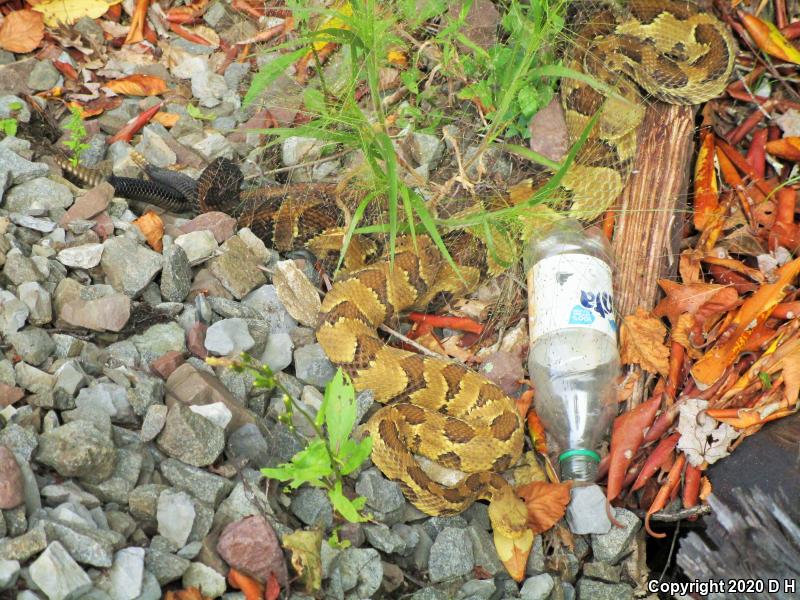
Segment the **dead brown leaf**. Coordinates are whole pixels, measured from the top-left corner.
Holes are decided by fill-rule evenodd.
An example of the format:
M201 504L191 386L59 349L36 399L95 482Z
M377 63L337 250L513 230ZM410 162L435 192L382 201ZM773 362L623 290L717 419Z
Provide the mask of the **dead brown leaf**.
M716 284L696 283L682 285L670 280L663 279L658 282L667 296L652 311L654 316L659 317L666 316L672 325L676 325L681 314L688 313L695 315L703 308L703 316L708 316L712 311L717 312L730 309L732 302L735 304L734 295L738 301L738 295L733 288ZM704 306L713 300L714 304L708 307Z
M620 330L620 356L623 364L637 364L647 371L659 374L666 378L669 370L669 349L664 343L666 328L658 318L652 316L642 308L638 308L636 314L625 317Z
M0 25L0 48L15 53L29 53L39 46L43 38L44 32L44 19L42 14L32 10L24 9L12 12L7 15Z
M187 588L175 591L168 591L164 596L164 600L210 600L210 599L202 595L199 589L194 587Z
M692 342L690 338L690 332L695 328L695 319L690 313L684 313L679 316L677 324L672 328L671 335L671 339L684 347L689 356L694 359L700 358L702 353Z
M536 534L549 530L554 525L563 517L570 499L571 482L559 483L537 482L527 484L517 489L517 493L525 502L528 512L528 523L532 531Z

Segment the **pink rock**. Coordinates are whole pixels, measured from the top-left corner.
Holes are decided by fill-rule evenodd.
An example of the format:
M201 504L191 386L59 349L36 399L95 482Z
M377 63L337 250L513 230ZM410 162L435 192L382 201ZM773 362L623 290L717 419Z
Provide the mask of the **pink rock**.
M187 346L190 352L195 356L199 358L204 359L208 356L208 352L204 345L205 337L208 326L202 322L197 322L192 326L187 335Z
M271 526L262 516L257 515L244 518L230 524L222 531L217 546L217 551L228 565L262 582L266 582L270 574L274 572L282 588L286 585L288 575L284 556L277 538Z
M94 300L74 299L64 304L59 312L58 317L69 325L90 329L94 331L107 331L118 332L124 327L130 317L131 301L127 295L120 293L116 293Z
M64 226L76 220L85 220L90 219L105 210L108 206L114 194L114 188L108 182L104 182L99 185L89 190L79 197L71 207L69 208L60 221L60 225Z
M109 236L113 234L114 228L112 220L106 212L102 212L93 218L96 224L92 229L99 237L101 241L105 241Z
M185 233L201 230L208 230L212 232L217 242L221 243L234 235L236 228L236 220L232 217L222 212L214 211L203 213L181 226L181 230Z
M150 363L150 367L151 371L166 380L177 368L185 362L185 358L182 352L178 351L169 351Z
M22 504L24 497L23 475L14 455L6 446L0 446L0 509L12 509Z
M23 398L24 394L23 389L3 383L0 383L0 408L8 406L17 402Z

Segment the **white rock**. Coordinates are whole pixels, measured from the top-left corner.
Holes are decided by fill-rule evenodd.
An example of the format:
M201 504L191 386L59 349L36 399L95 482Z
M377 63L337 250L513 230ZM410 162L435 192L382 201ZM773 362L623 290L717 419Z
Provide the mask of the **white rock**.
M184 492L178 492L171 490L165 490L159 495L156 514L159 533L173 542L179 547L183 547L186 543L191 532L196 514L194 504L190 496Z
M219 248L213 233L208 230L198 230L178 236L173 242L179 246L182 247L188 258L190 265L196 265L208 260Z
M63 249L57 255L57 260L66 266L76 268L89 269L99 264L102 256L104 245L97 243L92 243Z
M133 600L141 594L143 582L145 550L140 547L127 547L115 553L113 565L108 573L109 588L107 591L112 600Z
M55 229L56 223L48 219L34 217L17 213L10 213L10 220L19 226L45 233L49 233Z
M225 592L226 588L225 578L213 569L201 563L193 562L189 566L183 575L182 584L184 588L194 587L199 588L203 596L214 598L222 596Z
M232 419L232 413L223 402L218 402L214 403L201 405L190 405L189 409L214 423L221 428L225 428Z
M19 298L29 309L29 318L31 323L35 325L42 325L48 323L52 320L52 300L49 292L37 282L30 281L22 283L18 286L17 291Z
M25 324L30 312L27 306L12 293L6 290L0 289L0 334L7 336L20 330Z
M605 495L599 486L595 485L587 486L573 487L571 491L571 499L567 508L566 519L571 531L575 534L581 535L590 534L607 534L611 528L611 523L608 516L607 501Z
M550 594L553 589L555 582L552 576L548 572L526 579L520 591L520 598L524 600L545 600L549 598Z
M232 354L238 354L248 350L256 343L250 334L245 320L240 318L230 318L218 321L210 326L207 330L204 345L208 351L221 356L226 356Z
M317 139L313 138L297 136L292 136L285 139L282 146L282 159L285 166L294 166L304 162L311 161L320 158L324 143Z
M45 550L29 567L29 575L34 584L47 596L48 600L71 600L79 598L92 588L92 582L89 577L58 541L53 541Z

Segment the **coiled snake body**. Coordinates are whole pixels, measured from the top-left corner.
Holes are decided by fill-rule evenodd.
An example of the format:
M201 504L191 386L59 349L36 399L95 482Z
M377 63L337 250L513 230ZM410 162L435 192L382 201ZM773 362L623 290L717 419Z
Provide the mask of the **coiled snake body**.
M518 460L523 448L523 424L513 402L499 387L461 365L390 347L377 334L377 326L400 312L425 303L439 290L454 291L457 280L433 243L423 235L415 240L399 238L393 265L384 259L368 264L369 242L357 240L345 264L350 271L336 281L324 300L316 337L333 363L344 368L359 389L371 389L382 406L366 425L373 437L373 461L389 478L398 481L409 501L428 514L454 514L478 499L512 498L501 514L492 501L489 515L496 530L515 538L526 530L525 510L501 473ZM593 218L615 200L631 171L643 108L636 83L657 99L684 104L698 103L720 94L732 69L733 45L725 28L713 17L682 1L636 0L624 20L602 12L579 31L581 37L568 61L572 68L586 72L616 90L611 98L578 81L564 80L561 93L570 132L576 138L593 114L600 110L599 121L561 184L572 198L572 211L579 216ZM196 180L149 167L148 172L155 181L109 177L118 195L151 202L173 210L220 210L230 213L279 251L305 244L317 253L340 248L342 239L342 215L333 186L319 185L302 197L288 197L280 187L240 192L242 173L229 160L217 159ZM435 482L414 458L415 453L467 474L458 485L448 487ZM462 263L467 280L474 283L487 266L472 251ZM64 165L68 170L90 181L92 176Z

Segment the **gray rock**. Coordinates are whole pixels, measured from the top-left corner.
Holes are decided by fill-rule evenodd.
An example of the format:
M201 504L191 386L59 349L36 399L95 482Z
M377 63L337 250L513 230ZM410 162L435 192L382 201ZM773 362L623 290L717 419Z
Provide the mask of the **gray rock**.
M118 448L115 468L111 477L98 484L83 483L84 487L106 502L113 502L123 505L127 502L128 496L136 484L140 476L144 459L143 451L135 448Z
M606 496L599 486L595 485L574 487L571 491L571 499L567 508L566 519L572 533L579 535L594 534L607 534L611 528L611 522L608 517L607 503Z
M383 576L383 566L377 551L373 549L347 548L340 553L334 560L331 567L330 592L336 592L347 600L353 600L371 597L379 589Z
M250 423L244 425L232 432L228 438L226 445L226 455L231 459L237 458L242 459L246 459L252 465L262 466L266 464L269 458L270 449L266 439L256 424Z
M218 157L223 157L232 159L235 153L234 149L230 142L221 133L214 131L205 131L201 139L199 139L193 144L193 148L206 159L210 161Z
M206 261L214 255L219 247L212 231L203 229L177 236L174 241L174 245L182 248L190 265L194 266Z
M29 319L31 324L36 325L43 325L49 323L52 319L52 301L50 293L38 282L31 281L24 282L18 286L17 291L20 301L26 305L29 311Z
M493 579L481 580L474 579L467 582L459 589L456 597L458 600L462 599L479 600L489 600L497 589Z
M170 147L159 132L157 127L148 124L142 131L141 141L137 144L135 148L138 152L147 157L148 162L155 166L165 168L174 164L177 159L175 152Z
M204 70L197 73L191 77L193 95L197 98L202 106L209 108L217 106L229 93L228 87L223 77L208 70Z
M618 565L611 565L601 562L588 562L583 565L583 576L586 577L610 583L619 583L621 579L622 567Z
M531 576L537 575L546 571L544 549L541 536L536 534L526 565L526 575Z
M363 471L359 476L355 488L356 494L366 497L366 506L383 514L392 514L403 509L406 502L399 484L389 480L382 475L378 469L372 468Z
M75 403L78 408L85 408L89 412L99 412L107 414L114 423L131 423L135 422L128 398L127 390L119 384L102 382L80 390Z
M8 181L8 185L13 186L19 185L31 180L44 177L49 173L49 169L47 165L43 163L38 163L27 160L15 152L8 148L0 146L0 181L5 177ZM0 193L0 200L2 200L2 193Z
M27 532L16 537L12 537L0 538L0 559L9 560L16 560L22 562L26 561L33 556L39 553L47 547L47 538L45 532L41 529L32 529Z
M192 279L192 272L188 258L183 248L175 244L173 244L163 250L163 255L164 261L161 276L160 288L161 294L166 301L177 302L183 302L190 290Z
M153 325L141 334L130 338L140 355L142 365L148 365L156 359L171 351L186 352L185 333L178 323L172 322Z
M28 327L16 333L9 335L8 339L17 354L27 363L37 366L41 365L54 351L55 345L48 334L46 330L36 327Z
M48 540L56 540L67 550L74 560L80 563L100 568L111 567L113 560L114 544L123 542L122 536L109 530L102 530L72 522L63 522L52 519L43 519L39 522L46 534Z
M20 97L13 95L0 96L0 118L6 118L13 117L19 122L24 123L28 123L30 119L30 111L26 103ZM10 62L14 61L13 54Z
M200 467L212 464L222 452L225 443L224 430L205 418L195 413L179 402L170 407L164 427L156 439L157 447L168 455L190 465Z
M185 545L189 538L194 524L196 515L195 504L189 495L181 491L165 490L158 496L157 511L158 531L163 536L171 541L178 547Z
M199 562L192 562L183 574L182 582L183 588L196 587L201 591L202 595L211 598L217 598L226 592L226 582L224 577L211 568Z
M324 352L320 344L316 343L297 348L294 353L295 371L297 378L306 383L322 388L331 380L336 371L335 368Z
M141 521L147 521L155 523L157 519L157 513L158 499L161 493L169 488L164 485L151 483L137 486L129 495L128 502L128 507L130 512L133 517Z
M9 291L0 289L0 332L5 336L12 334L20 330L25 324L30 312L27 306Z
M326 493L321 488L307 487L301 487L294 494L292 498L290 508L292 512L304 523L311 526L320 525L326 528L331 527L333 522L333 510Z
M364 528L365 535L371 546L386 553L392 553L405 556L412 552L419 542L420 536L417 530L405 524L395 524L390 528L384 524L381 523L373 525L366 525Z
M36 63L29 74L27 82L28 87L35 91L42 91L51 89L57 85L61 76L59 72L53 65L52 61L48 60L41 60Z
M468 574L474 568L474 558L470 536L466 529L448 527L441 531L435 540L431 549L429 563L429 578L434 583L443 581Z
M162 256L126 237L121 237L108 238L104 244L102 256L100 263L108 281L115 289L124 293L131 297L135 297L140 294L162 268Z
M85 421L75 421L42 434L39 439L38 461L51 467L64 477L78 477L90 482L99 482L110 476L113 471L116 458L116 451L110 440L104 436L92 425Z
M159 551L151 547L146 550L145 561L145 568L154 575L160 585L165 585L181 578L190 565L190 561L171 553Z
M269 324L269 329L270 333L289 333L295 329L298 325L297 321L290 315L280 300L277 295L277 291L274 285L263 285L246 295L242 300L242 304L256 310L263 320Z
M45 396L50 393L55 382L55 377L48 373L30 365L24 362L18 362L14 368L17 385L27 390L33 394L39 394Z
M480 566L493 575L500 573L505 572L505 568L499 558L493 538L487 531L471 526L466 529L471 541L475 565Z
M186 491L197 499L210 504L216 508L221 501L230 493L234 486L233 482L220 476L195 467L187 465L177 460L170 458L162 462L159 469L163 476L177 489Z
M286 332L277 332L269 335L262 355L260 359L261 362L268 365L273 372L281 371L290 365L292 361L292 353L294 346L291 335Z
M634 596L633 592L633 588L625 584L610 584L586 578L582 578L577 585L577 595L580 599L605 600L633 600Z
M147 442L151 441L160 433L166 421L168 409L165 405L156 404L149 407L145 415L140 432L140 436L143 442Z
M60 209L65 209L73 203L73 196L68 187L45 177L37 177L26 181L14 187L6 194L5 199L6 208L10 211L35 216L40 216L49 212L54 215Z
M576 600L576 591L573 585L567 582L560 582L562 590L564 600Z
M221 356L237 355L252 348L255 342L248 329L247 323L244 319L236 318L231 318L218 321L210 326L206 333L204 345L208 351Z
M65 248L58 253L56 257L59 262L68 267L84 269L89 269L95 267L100 263L104 248L104 244L94 243L86 244Z
M235 298L241 299L254 289L266 283L266 278L263 272L259 267L260 262L258 256L242 238L237 235L227 240L222 247L223 253L210 261L208 269Z
M47 275L46 271L41 269L37 263L33 258L23 255L19 249L15 248L6 253L6 262L3 268L3 273L13 284L18 285L27 281L44 281Z
M20 563L15 560L6 560L0 559L0 591L6 590L12 588L15 584L20 571Z
M623 527L614 527L608 533L592 535L592 548L595 560L617 565L632 549L631 544L636 534L641 527L641 521L635 514L625 509L615 508L615 519L621 523Z
M157 377L151 376L139 371L135 373L135 378L133 388L127 390L128 401L137 416L142 416L148 411L150 407L162 402L165 396L165 382L161 379ZM134 346L134 351L138 357L138 351L136 351Z
M88 168L95 168L104 159L107 149L106 135L98 134L90 137L88 141L88 148L86 148L81 156L81 161L82 165Z
M555 582L552 576L547 573L543 573L526 579L520 591L520 598L523 600L547 600L554 588Z
M410 600L449 600L449 596L444 592L434 587L426 587L418 590L410 597Z
M56 225L51 219L39 218L27 215L23 215L18 213L11 213L9 216L11 221L16 225L28 229L42 233L50 233L55 229Z

